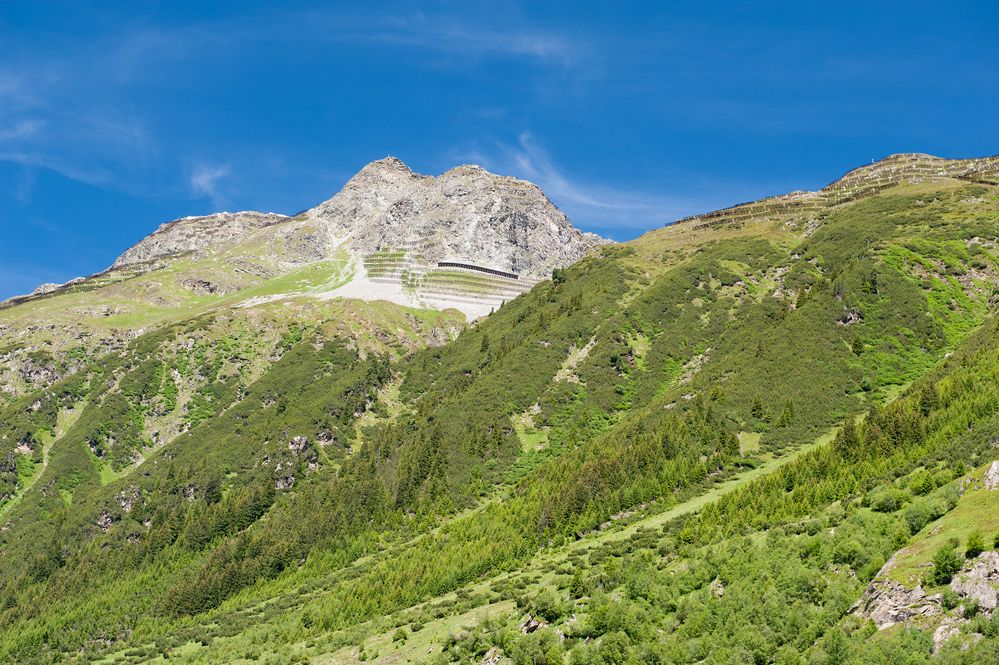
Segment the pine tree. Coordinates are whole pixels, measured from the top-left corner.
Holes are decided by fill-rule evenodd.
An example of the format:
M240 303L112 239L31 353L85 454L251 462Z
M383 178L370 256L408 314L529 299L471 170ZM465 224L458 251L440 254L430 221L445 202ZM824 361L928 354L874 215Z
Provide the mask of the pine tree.
M790 425L795 417L793 401L788 400L785 404L781 412L777 422L777 427L786 427Z
M856 427L854 419L850 416L846 420L842 428L838 431L834 440L833 449L842 457L848 459L855 459L859 456L860 450L860 439Z
M923 389L920 394L920 411L923 416L928 416L930 412L938 407L939 403L939 399L935 385L931 384Z

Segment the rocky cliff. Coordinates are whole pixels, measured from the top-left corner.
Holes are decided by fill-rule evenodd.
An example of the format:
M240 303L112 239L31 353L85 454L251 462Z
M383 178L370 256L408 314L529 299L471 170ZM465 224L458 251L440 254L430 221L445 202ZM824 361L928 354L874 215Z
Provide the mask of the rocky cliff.
M994 521L995 507L999 498L999 461L994 461L980 474L975 472L961 482L965 494L954 511L918 534L909 545L893 555L867 587L863 595L852 608L852 612L861 618L870 619L879 631L899 625L926 630L933 635L935 649L939 649L946 641L956 636L967 642L982 638L969 629L969 620L979 612L991 616L999 605L999 555L991 546L996 543L990 531L984 552L968 554L950 580L942 584L931 575L935 565L928 556L949 537L952 544L960 541L952 535L966 532L965 524L988 525ZM898 569L907 565L921 576L919 581L901 580Z
M321 222L334 236L343 238L362 255L402 248L426 261L463 261L533 277L546 277L554 268L567 266L580 258L593 247L606 241L593 234L579 232L536 185L519 179L495 175L475 165L458 166L437 177L416 174L397 158L390 157L368 164L334 197L306 213L306 218Z

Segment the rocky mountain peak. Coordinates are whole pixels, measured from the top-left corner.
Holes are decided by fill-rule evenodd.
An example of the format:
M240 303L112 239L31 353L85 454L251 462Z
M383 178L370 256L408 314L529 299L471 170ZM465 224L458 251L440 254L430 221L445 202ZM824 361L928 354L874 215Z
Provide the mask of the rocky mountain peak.
M306 213L306 217L326 227L332 236L341 239L362 255L392 249L404 249L415 257L428 261L465 261L491 268L540 277L577 260L593 247L606 241L595 235L578 231L536 185L516 178L494 174L476 165L459 165L438 176L416 174L398 159L390 157L367 165L334 197Z
M374 180L386 180L390 181L402 179L403 180L421 177L400 159L393 156L387 156L384 158L373 161L364 166L348 183L367 182Z

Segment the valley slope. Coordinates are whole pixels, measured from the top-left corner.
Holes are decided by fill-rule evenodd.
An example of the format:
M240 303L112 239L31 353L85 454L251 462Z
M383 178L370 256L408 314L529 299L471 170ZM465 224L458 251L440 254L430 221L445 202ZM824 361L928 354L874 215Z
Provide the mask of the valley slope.
M24 384L0 411L0 440L13 451L12 490L3 506L0 658L20 662L313 662L396 661L576 662L890 662L894 657L979 662L995 651L997 617L971 611L967 593L946 609L942 593L933 625L901 619L880 632L864 613L866 587L926 563L922 542L950 530L966 538L961 515L995 513L998 493L968 491L998 455L999 159L946 160L903 154L859 169L817 193L778 197L682 221L625 244L605 246L577 235L577 250L518 255L509 244L491 254L492 268L529 275L538 282L469 327L448 312L342 299L274 297L286 288L238 291L243 304L154 317L157 324L100 356L90 350L38 389ZM385 205L346 187L345 195L291 221L253 216L250 235L292 229L280 245L304 252L348 231L345 219ZM115 288L215 260L177 238L128 252L108 277L93 277L93 302L113 307ZM366 228L343 263L401 277L410 259ZM8 307L3 320L44 321L46 299L79 295L73 287ZM376 191L418 178L391 161L378 167ZM419 246L420 232L404 242L423 262L447 261L438 239ZM250 255L223 237L224 265L239 265ZM445 173L419 201L452 192ZM954 629L951 641L932 639L942 620Z

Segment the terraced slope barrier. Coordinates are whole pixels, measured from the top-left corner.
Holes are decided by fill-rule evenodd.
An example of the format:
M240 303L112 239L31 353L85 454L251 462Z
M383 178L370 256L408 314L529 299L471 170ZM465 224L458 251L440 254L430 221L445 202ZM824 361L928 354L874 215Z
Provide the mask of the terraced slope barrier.
M457 268L470 270L495 275L512 279L519 279L519 276L515 273L507 272L495 269L457 262L438 262L438 267L443 268Z

